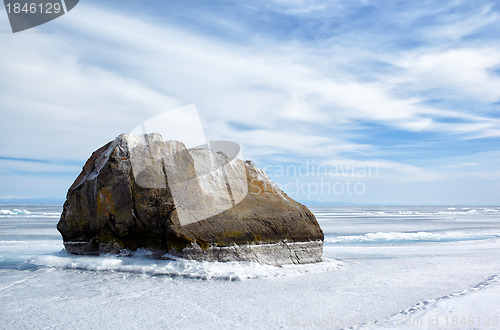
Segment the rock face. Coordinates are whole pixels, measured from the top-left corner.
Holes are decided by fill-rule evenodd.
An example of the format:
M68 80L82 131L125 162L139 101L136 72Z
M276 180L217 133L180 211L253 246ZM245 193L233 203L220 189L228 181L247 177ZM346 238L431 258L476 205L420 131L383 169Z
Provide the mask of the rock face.
M314 216L307 208L291 199L274 185L266 174L251 162L228 158L224 153L202 148L187 149L182 143L175 141L163 141L159 134L151 134L140 136L123 134L93 153L76 180L69 189L61 218L57 227L63 238L65 247L68 252L76 254L118 253L124 250L149 249L157 256L167 253L189 259L215 261L228 261L243 260L278 265L290 263L307 263L321 261L323 245L323 233Z

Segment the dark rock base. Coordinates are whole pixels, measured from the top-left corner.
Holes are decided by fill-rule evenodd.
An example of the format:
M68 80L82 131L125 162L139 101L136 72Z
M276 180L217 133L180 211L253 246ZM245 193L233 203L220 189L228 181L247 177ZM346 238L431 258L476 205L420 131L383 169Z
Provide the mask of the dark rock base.
M214 246L203 249L198 246L194 246L185 248L180 252L174 250L168 251L153 251L152 257L156 258L160 258L166 253L189 260L226 262L235 261L257 262L258 263L279 266L286 264L302 264L320 262L322 261L323 241L311 241L309 242L282 242L270 244L255 244L235 245L227 247L220 247ZM120 253L123 255L124 250L118 245L113 245L109 244L96 247L87 242L64 242L65 250L72 254L85 255L98 255L108 253Z
M271 244L257 244L235 245L227 247L210 247L205 250L198 247L191 247L183 249L181 253L175 255L188 259L207 261L221 261L223 262L236 261L259 262L257 263L279 266L286 264L300 264L322 262L323 241L311 241L309 242L282 242Z

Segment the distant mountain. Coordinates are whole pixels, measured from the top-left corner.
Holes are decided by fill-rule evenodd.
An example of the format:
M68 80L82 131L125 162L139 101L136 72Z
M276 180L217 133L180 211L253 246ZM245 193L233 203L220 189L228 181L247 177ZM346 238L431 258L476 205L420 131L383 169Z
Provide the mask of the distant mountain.
M362 204L351 203L349 202L325 202L317 201L303 200L299 200L299 202L307 206L357 206Z
M62 198L36 198L26 197L28 198L20 197L12 197L8 196L6 197L0 197L0 204L26 205L30 204L41 205L62 205L66 199Z

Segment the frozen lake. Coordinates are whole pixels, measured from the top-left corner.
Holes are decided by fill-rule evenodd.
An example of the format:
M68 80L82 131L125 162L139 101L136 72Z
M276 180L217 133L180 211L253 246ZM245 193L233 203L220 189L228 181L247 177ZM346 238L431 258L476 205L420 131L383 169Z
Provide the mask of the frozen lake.
M494 329L500 327L500 207L311 207L325 233L324 262L317 264L276 267L244 263L207 263L179 260L151 260L140 250L132 259L113 256L91 257L66 255L56 225L62 208L55 206L28 206L0 205L0 328L117 328L303 328L347 328L352 326L406 328L469 328Z

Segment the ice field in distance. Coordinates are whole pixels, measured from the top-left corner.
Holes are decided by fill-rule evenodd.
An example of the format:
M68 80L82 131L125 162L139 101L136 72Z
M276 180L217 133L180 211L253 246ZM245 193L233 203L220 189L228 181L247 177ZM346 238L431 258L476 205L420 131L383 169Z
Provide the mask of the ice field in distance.
M181 260L154 260L149 258L146 251L137 251L134 257L103 256L97 257L68 255L63 250L62 240L55 227L62 208L54 206L34 206L0 205L0 295L2 328L90 328L94 327L159 328L292 328L415 328L492 329L499 328L500 297L500 207L311 207L325 233L324 263L278 267L246 263L209 263Z

